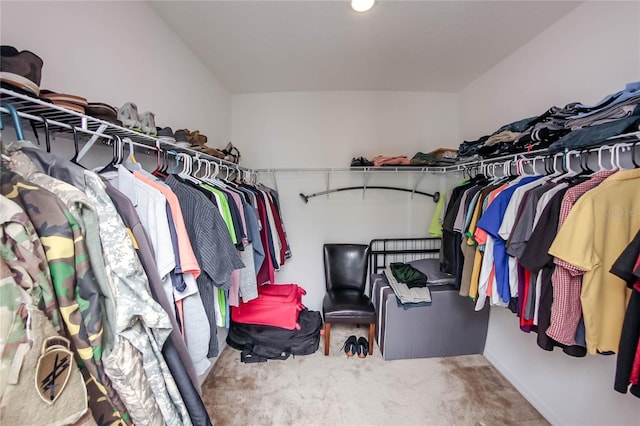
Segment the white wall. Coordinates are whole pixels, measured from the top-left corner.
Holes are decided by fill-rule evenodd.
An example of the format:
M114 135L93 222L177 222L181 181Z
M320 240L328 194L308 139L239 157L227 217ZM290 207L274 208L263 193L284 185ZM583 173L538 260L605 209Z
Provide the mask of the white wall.
M459 94L462 137L470 140L494 131L503 124L525 117L541 114L551 105L562 106L569 102L595 103L606 95L622 89L627 82L636 81L640 78L640 2L589 2L582 5L464 89ZM535 343L535 334L527 335L519 331L517 319L512 313L500 308L492 308L485 355L554 425L606 425L638 424L640 417L640 405L635 397L613 391L615 357L589 356L583 359L570 358L558 351L551 353L540 350Z
M209 137L208 145L223 148L230 139L230 94L200 61L164 23L145 2L51 2L43 1L16 2L3 0L0 7L1 19L0 42L14 46L19 50L31 50L44 60L41 88L83 96L91 102L105 102L117 108L129 101L136 103L139 112L150 111L156 113L156 125L163 127L198 129Z
M352 157L384 155L412 155L419 151L428 152L436 148L456 146L459 140L458 133L457 96L450 94L395 92L312 92L308 93L279 93L232 96L232 139L242 151L243 164L256 168L290 168L317 167L348 168ZM343 192L312 198L306 205L297 194L319 192L327 189L327 172L279 172L274 175L262 173L261 180L268 185L274 186L273 175L279 191L284 218L294 255L276 276L279 283L297 282L309 292L303 301L309 308L319 310L325 290L322 263L322 245L326 242L368 243L372 238L426 236L435 205L431 198L399 192L368 190L364 196L358 191ZM377 173L369 176L368 185L392 186L412 188L416 185L419 173ZM329 175L331 188L362 185L365 179L361 173L334 172ZM444 178L437 176L424 176L417 190L430 193L447 187Z

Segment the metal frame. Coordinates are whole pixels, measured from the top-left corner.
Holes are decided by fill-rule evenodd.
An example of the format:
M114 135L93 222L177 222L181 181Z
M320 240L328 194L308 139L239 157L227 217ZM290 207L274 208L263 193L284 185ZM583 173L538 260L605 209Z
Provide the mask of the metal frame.
M474 169L483 170L492 165L494 172L496 165L520 159L526 159L530 160L534 157L547 157L552 155L546 149L508 155L492 158L473 160L449 166L434 167L422 166L393 166L371 167L329 168L273 168L249 169L193 149L162 141L156 138L89 116L6 89L0 87L0 100L4 103L9 103L15 107L19 116L37 123L42 123L44 117L49 125L71 130L75 128L79 132L91 136L79 152L77 161L81 160L99 139L112 140L115 135L125 138L130 138L135 145L155 149L159 146L207 159L237 170L258 174L270 174L277 187L276 173L292 173L323 172L327 173L327 191L330 185L330 173L336 172L363 173L363 198L366 191L370 173L417 173L422 174L416 180L412 190L416 191L426 174L440 175L455 172L466 172ZM612 137L602 142L613 141L622 137L633 136L640 139L640 131ZM0 112L9 113L8 109L0 107ZM592 151L599 147L592 147L584 151ZM566 155L566 152L553 155Z
M246 172L256 173L252 170L193 149L166 142L151 136L133 131L115 124L63 108L54 104L0 87L0 98L3 103L11 104L17 111L19 117L38 123L44 129L43 116L49 125L65 129L72 130L89 135L90 137L78 154L77 162L82 159L99 139L110 141L117 135L122 139L127 138L131 139L135 145L155 150L159 146L165 149L169 149L217 162L218 164ZM0 108L0 112L10 114L8 108Z

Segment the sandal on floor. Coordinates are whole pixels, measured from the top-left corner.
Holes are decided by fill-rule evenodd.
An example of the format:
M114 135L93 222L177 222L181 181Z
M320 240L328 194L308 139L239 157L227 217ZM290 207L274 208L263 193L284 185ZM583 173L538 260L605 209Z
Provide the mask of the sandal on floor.
M357 349L358 357L360 358L364 358L367 356L369 349L369 345L367 339L363 337L360 337L357 342Z

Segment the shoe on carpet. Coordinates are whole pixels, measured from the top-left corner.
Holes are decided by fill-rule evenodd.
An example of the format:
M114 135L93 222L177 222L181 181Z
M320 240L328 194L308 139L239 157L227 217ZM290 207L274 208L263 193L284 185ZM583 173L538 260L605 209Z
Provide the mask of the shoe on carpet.
M360 337L357 342L357 349L358 357L361 358L366 358L367 354L368 354L369 346L367 339L363 337Z
M349 358L353 356L357 353L358 353L358 346L357 339L355 335L352 335L348 337L343 346L344 351L348 358Z

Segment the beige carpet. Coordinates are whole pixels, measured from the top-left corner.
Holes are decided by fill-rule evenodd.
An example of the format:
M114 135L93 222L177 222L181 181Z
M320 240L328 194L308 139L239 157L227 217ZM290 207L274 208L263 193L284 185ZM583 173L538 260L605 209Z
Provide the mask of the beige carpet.
M240 363L240 352L228 347L224 349L203 385L203 398L214 425L490 425L547 425L548 423L482 355L476 355L442 358L384 361L376 345L374 355L361 359L355 357L348 359L340 348L349 335L366 336L365 328L359 329L337 324L332 329L331 355L323 356L323 338L317 352L311 355L253 364Z

